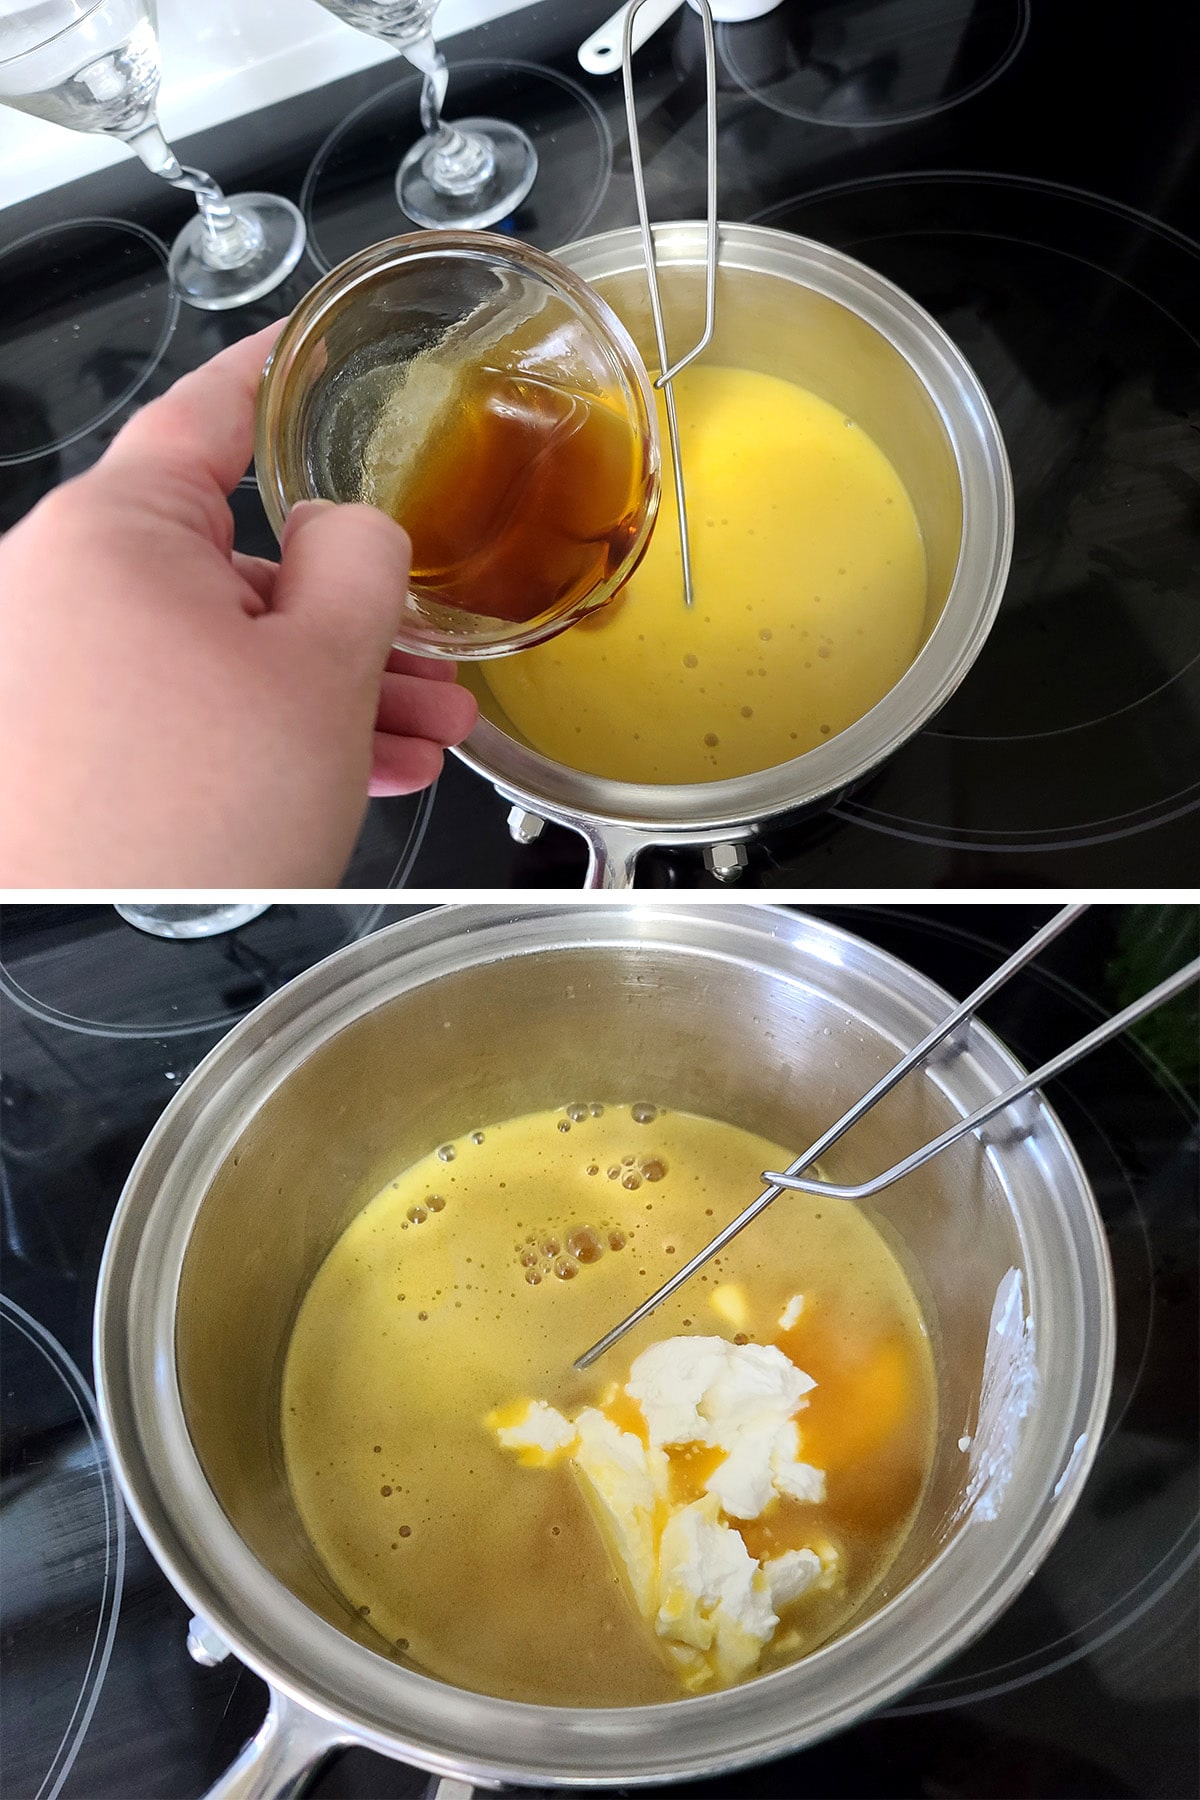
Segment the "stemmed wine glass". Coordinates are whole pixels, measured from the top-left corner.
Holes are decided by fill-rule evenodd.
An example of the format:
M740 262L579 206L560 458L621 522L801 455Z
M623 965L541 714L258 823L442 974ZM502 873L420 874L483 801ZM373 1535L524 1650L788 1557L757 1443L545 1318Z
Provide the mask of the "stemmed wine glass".
M284 198L256 192L227 197L208 173L182 166L164 138L155 112L161 72L154 0L22 0L0 11L0 102L76 131L114 136L135 152L155 175L195 196L198 213L179 234L170 250L169 274L182 299L204 310L222 310L252 301L278 285L298 261L305 244L305 227L299 210Z
M413 145L402 161L396 179L396 196L405 214L424 227L481 228L508 215L532 188L538 166L536 150L527 135L514 125L496 119L471 117L451 126L441 117L448 81L447 65L431 33L438 0L317 0L326 10L342 21L390 44L422 72L421 120L426 135Z

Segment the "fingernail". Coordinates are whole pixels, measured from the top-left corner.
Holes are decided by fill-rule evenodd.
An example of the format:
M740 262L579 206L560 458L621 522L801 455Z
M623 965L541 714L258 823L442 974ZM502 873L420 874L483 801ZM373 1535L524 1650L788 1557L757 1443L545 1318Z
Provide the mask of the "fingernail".
M283 538L287 539L307 521L322 512L334 506L335 502L320 497L299 501L291 510L285 523Z

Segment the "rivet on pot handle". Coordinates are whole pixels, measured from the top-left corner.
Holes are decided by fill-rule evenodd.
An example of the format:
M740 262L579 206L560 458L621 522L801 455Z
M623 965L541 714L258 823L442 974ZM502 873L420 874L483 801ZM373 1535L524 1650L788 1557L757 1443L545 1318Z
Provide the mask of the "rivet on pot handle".
M257 1735L246 1744L235 1761L204 1796L204 1800L298 1800L319 1766L335 1749L352 1741L323 1719L272 1689L268 1713Z
M729 884L738 881L748 865L749 855L745 846L739 842L719 842L705 847L703 855L706 868L720 883Z

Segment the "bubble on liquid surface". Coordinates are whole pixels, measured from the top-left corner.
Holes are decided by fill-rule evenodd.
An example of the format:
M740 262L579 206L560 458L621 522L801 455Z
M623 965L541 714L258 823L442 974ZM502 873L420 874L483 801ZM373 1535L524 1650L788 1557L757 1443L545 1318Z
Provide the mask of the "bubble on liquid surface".
M569 1254L582 1264L587 1265L598 1261L603 1253L603 1246L596 1232L590 1227L573 1228L566 1238L566 1247Z
M483 1144L485 1140L485 1135L483 1131L479 1130L473 1130L470 1134L470 1142L474 1145L478 1146Z
M427 1219L428 1215L424 1207L414 1206L408 1209L407 1217L411 1223L418 1224L423 1223Z
M425 1205L430 1212L439 1212L444 1209L446 1203L444 1197L438 1194L430 1194L426 1196Z
M635 1103L631 1108L631 1117L636 1124L647 1124L652 1122L659 1116L657 1107L649 1103Z
M710 748L715 747L719 744L719 738L717 734L710 732L705 734L704 741L705 745Z
M611 1180L615 1180L619 1178L622 1172L619 1166L609 1167L607 1174L607 1178Z
M637 1190L641 1184L641 1176L633 1169L629 1169L623 1174L621 1184L626 1189L632 1191Z
M436 1152L437 1158L444 1163L452 1162L456 1156L456 1151L454 1145L449 1143L439 1146Z
M589 1106L589 1111L592 1117L602 1117L605 1109L601 1103L593 1102Z
M566 1281L574 1278L578 1272L577 1264L565 1257L561 1257L554 1263L553 1272L558 1279Z
M588 1107L582 1103L574 1103L567 1106L566 1111L568 1117L572 1122L579 1123L586 1119L588 1115Z
M600 1173L598 1165L592 1164L587 1166L585 1173L589 1176L594 1176Z
M566 1133L570 1131L571 1127L571 1122L567 1119L558 1120L557 1128L560 1133Z
M646 1158L639 1166L642 1177L649 1182L661 1181L667 1172L667 1166L664 1160L658 1157Z

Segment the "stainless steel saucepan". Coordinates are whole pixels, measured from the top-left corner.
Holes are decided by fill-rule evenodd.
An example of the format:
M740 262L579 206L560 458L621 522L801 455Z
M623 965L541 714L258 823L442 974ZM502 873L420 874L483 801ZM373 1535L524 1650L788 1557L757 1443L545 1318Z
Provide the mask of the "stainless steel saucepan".
M466 1784L631 1785L697 1777L779 1755L842 1728L919 1681L988 1625L1031 1576L1066 1522L1097 1448L1111 1380L1115 1309L1105 1239L1085 1176L1052 1110L1035 1095L888 1190L872 1215L909 1271L930 1321L938 1382L939 1442L927 1493L897 1562L849 1628L803 1661L727 1691L641 1708L579 1710L513 1703L458 1689L398 1663L336 1589L303 1532L285 1477L280 1438L280 1378L290 1331L307 1284L342 1229L386 1180L433 1145L486 1121L563 1103L581 1093L655 1101L728 1119L783 1144L805 1145L951 1008L944 992L882 951L811 918L753 906L459 907L431 911L353 945L277 992L215 1047L164 1112L133 1169L113 1222L99 1283L95 1354L102 1428L136 1522L169 1578L195 1611L198 1646L211 1658L227 1646L271 1686L267 1724L213 1793L227 1800L283 1800L335 1746L361 1744L440 1774L448 1795ZM862 1180L1013 1083L1021 1071L1003 1046L974 1020L866 1116L827 1158L829 1179Z
M998 610L1011 559L1014 493L1004 443L985 392L965 358L938 324L896 285L838 250L778 230L723 222L719 228L716 331L700 362L765 372L804 386L857 420L889 457L912 499L926 547L929 586L922 648L899 682L860 720L806 754L754 774L699 784L639 784L598 778L543 756L524 741L491 694L479 667L463 671L481 701L481 720L458 754L511 803L510 830L528 842L548 819L581 833L589 847L588 887L628 888L639 853L651 846L704 846L718 874L736 874L744 843L767 825L827 807L891 755L945 704L978 656ZM640 231L628 227L577 242L555 253L597 289L622 319L650 368L656 357ZM669 346L682 348L697 341L704 316L705 224L669 223L654 227L656 258ZM735 605L733 594L713 599Z

